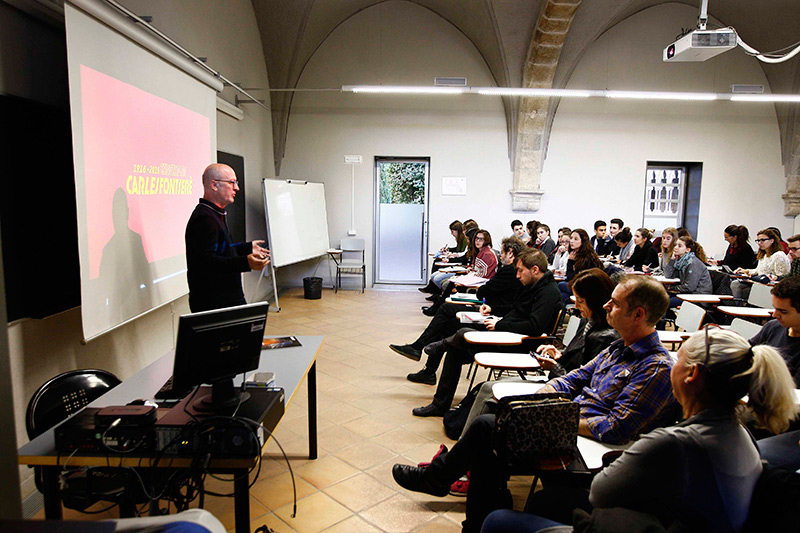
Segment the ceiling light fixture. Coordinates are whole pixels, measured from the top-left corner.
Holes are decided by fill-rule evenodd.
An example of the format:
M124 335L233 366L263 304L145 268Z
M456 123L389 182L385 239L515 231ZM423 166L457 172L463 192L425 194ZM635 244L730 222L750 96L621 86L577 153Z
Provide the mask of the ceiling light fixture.
M800 95L794 94L742 94L720 93L652 91L606 90L595 90L539 88L483 87L402 86L383 86L347 85L340 88L342 92L385 94L438 94L442 95L463 94L474 94L494 96L544 97L573 98L603 97L617 99L660 100L693 101L707 101L724 100L740 102L785 102L789 103L800 102Z

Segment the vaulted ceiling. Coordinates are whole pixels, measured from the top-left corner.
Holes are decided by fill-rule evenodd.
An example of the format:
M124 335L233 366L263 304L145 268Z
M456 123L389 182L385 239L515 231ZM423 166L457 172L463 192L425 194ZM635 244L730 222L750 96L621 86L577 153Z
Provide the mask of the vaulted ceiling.
M553 87L564 87L585 50L608 29L640 11L656 5L672 2L700 8L700 0L403 0L422 6L449 22L471 41L486 63L498 86L520 87L526 81L523 76L531 46L535 44L535 30L546 10L563 5L572 6L574 13L561 49L552 82ZM271 88L295 89L306 64L315 51L338 26L358 12L388 0L252 0L262 40ZM762 51L773 51L800 41L800 0L709 0L709 15L725 25L733 26L745 42ZM796 104L777 108L783 145L784 164L788 167L800 167L800 127L794 127L798 120ZM762 64L773 93L788 93L800 90L800 56L781 64ZM271 92L276 168L277 173L283 156L292 92ZM509 133L509 154L513 165L519 99L506 99L504 103ZM550 124L558 100L550 104Z

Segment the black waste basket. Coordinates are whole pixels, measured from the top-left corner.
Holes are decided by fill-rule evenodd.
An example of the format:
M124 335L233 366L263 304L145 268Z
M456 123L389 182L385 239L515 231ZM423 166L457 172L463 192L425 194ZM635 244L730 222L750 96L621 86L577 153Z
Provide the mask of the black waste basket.
M318 277L307 277L303 278L304 292L304 299L320 299L322 291L322 278Z

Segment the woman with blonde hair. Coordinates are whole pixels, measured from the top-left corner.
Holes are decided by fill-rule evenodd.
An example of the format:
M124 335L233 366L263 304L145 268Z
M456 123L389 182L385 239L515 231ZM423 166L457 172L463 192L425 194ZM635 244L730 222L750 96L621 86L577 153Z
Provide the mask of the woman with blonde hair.
M676 228L668 227L662 231L662 235L659 252L659 266L662 272L665 270L666 266L672 258L674 246L679 236Z

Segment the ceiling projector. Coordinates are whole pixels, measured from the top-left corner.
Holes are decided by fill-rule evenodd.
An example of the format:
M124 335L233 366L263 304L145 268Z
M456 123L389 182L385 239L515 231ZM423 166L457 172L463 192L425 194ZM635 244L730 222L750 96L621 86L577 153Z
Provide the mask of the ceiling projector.
M737 34L732 28L713 30L693 30L663 49L663 62L700 62L737 47Z

